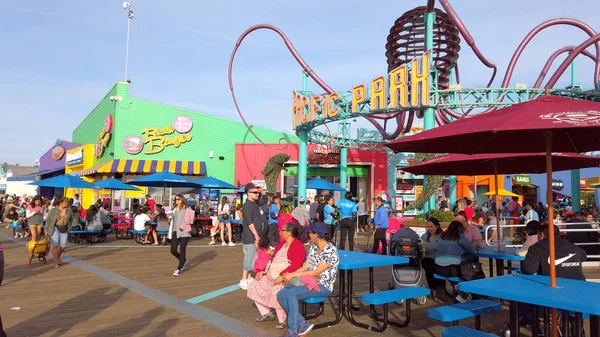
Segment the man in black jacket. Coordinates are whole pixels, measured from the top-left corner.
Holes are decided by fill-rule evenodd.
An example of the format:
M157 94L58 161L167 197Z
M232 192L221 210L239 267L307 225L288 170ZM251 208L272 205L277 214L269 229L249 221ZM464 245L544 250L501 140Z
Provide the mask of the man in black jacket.
M582 263L587 260L587 254L580 248L567 240L561 238L559 228L554 225L555 253L556 276L562 278L566 278L585 281L585 276L583 272ZM528 275L536 274L540 275L549 276L550 272L549 229L549 224L544 224L539 228L538 238L538 242L529 247L525 260L521 262L521 273ZM530 325L533 321L533 306L529 304L519 303L519 309L522 315L521 320L521 325ZM538 331L543 331L539 328Z
M555 225L554 229L555 239L555 257L556 275L557 277L581 280L586 280L582 268L582 262L587 261L587 254L580 248L567 240L560 239L560 231ZM538 237L538 242L529 248L525 260L521 262L521 270L522 274L534 274L550 276L550 256L548 235L549 229L549 225L545 224L540 227Z

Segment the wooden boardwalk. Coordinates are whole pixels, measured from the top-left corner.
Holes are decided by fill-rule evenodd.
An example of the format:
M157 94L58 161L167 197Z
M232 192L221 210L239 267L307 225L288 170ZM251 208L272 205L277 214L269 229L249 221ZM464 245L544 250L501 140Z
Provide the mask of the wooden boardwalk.
M0 288L0 313L8 336L86 336L90 337L111 336L250 336L254 337L283 335L281 331L275 330L273 322L255 323L258 313L244 291L238 289L194 305L185 300L238 284L241 275L242 247L206 246L207 239L194 239L188 250L190 268L178 277L171 276L177 261L170 255L168 247L137 246L132 240L116 240L113 235L103 244L67 247L67 255L72 258L61 268L55 271L50 258L47 265L34 261L27 267L24 241L11 239L9 230L0 229L0 239L4 248L5 264L4 282ZM410 325L403 329L390 327L380 336L440 336L444 325L426 318L426 308L441 305L430 300L424 307L413 305L413 317ZM333 327L312 331L309 336L372 336L376 334L353 326L343 319L341 323ZM484 318L483 323L486 331L499 333L507 316L507 310ZM386 290L391 277L391 268L378 268L376 272L376 288ZM355 272L355 288L358 293L367 291L367 271ZM333 314L331 306L326 305L325 315L315 321L330 320ZM361 310L357 315L360 321L369 323L368 310ZM592 278L600 278L596 267ZM461 324L469 326L474 322L467 320ZM392 306L394 313L400 312L397 306ZM450 300L443 295L442 300ZM10 309L20 306L20 310Z

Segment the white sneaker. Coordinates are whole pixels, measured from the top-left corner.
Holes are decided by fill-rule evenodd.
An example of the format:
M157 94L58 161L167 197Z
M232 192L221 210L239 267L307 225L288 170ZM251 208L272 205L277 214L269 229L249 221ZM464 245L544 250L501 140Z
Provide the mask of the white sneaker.
M226 246L227 244L224 242L222 242L222 246Z
M239 287L243 290L247 290L248 288L248 283L247 279L241 279L239 283Z
M228 245L231 246L236 246L235 243L231 242L230 241Z
M180 270L176 270L173 272L173 276L179 276L181 272Z
M212 241L208 243L210 244L208 245L213 245L217 242L214 241Z

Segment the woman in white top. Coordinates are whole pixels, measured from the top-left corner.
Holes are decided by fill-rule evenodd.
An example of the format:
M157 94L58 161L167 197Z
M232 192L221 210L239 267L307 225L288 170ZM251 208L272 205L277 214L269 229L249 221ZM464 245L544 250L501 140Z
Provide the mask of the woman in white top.
M86 230L98 231L103 229L100 213L99 215L98 210L95 205L91 205L87 211L86 212L85 218L86 224Z
M145 207L140 207L135 217L133 222L134 224L134 230L139 231L148 231L149 227L148 222L150 222L150 218L147 213L147 208Z
M229 212L230 208L227 197L223 196L222 200L217 209L217 214L219 222L218 226L218 230L220 230L220 235L222 246L226 246L224 238L224 229L226 225L228 232L228 238L229 246L235 246L232 240L231 213ZM208 244L215 244L215 239L213 235L211 242Z

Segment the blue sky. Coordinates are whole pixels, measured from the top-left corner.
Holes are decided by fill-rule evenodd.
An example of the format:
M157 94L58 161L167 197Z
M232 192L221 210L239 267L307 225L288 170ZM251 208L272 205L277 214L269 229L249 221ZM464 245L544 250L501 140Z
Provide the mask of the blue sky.
M373 1L369 7L365 1L286 1L282 0L256 1L227 0L215 1L133 0L134 19L131 30L130 63L131 95L237 120L227 81L227 67L230 54L239 35L252 24L265 23L276 25L285 32L307 62L335 90L346 90L386 72L385 43L388 32L395 19L414 7L424 5L427 1ZM0 56L0 108L2 120L0 161L31 166L58 138L70 140L72 131L116 82L124 79L126 12L119 0L5 1L0 12L0 40L3 46ZM234 81L240 105L250 123L291 133L291 91L301 87L301 70L276 33L260 31L250 35L239 50L234 69ZM452 4L486 57L498 65L500 71L494 84L499 85L511 56L521 40L535 25L550 18L565 17L580 19L599 31L597 15L600 11L600 1L582 0L569 5L559 0L502 1L482 0L478 1L456 1ZM583 32L572 27L558 26L544 31L529 45L516 67L511 86L519 82L533 84L548 56L560 47L578 44L587 38ZM463 42L459 62L463 87L484 87L490 73ZM578 81L586 88L591 88L593 63L581 56L578 60ZM568 71L559 82L559 88L569 83ZM309 89L320 92L313 82Z

